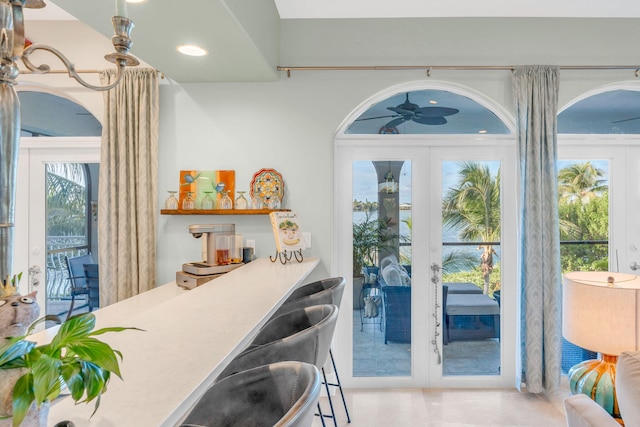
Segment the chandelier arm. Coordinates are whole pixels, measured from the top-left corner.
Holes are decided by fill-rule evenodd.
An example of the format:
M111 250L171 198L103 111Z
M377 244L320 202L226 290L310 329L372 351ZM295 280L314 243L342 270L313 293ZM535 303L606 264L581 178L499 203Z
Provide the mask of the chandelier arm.
M29 57L32 53L38 50L43 50L53 54L61 61L67 70L69 77L74 79L83 86L90 89L98 91L104 91L109 90L117 86L122 78L125 65L122 61L116 61L117 73L116 80L111 84L104 86L97 86L89 83L82 79L75 69L75 65L68 60L68 58L58 50L47 45L41 44L33 44L23 51L22 61L29 70L35 73L42 74L48 73L51 69L49 65L43 64L36 66L32 63Z

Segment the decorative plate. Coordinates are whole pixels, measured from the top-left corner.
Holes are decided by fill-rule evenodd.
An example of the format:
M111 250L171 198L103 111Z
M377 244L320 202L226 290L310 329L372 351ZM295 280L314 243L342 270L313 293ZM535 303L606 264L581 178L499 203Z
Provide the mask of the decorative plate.
M254 174L250 186L250 196L253 198L258 198L262 200L266 203L270 200L274 198L278 200L281 204L284 194L284 182L281 174L274 169L262 169Z

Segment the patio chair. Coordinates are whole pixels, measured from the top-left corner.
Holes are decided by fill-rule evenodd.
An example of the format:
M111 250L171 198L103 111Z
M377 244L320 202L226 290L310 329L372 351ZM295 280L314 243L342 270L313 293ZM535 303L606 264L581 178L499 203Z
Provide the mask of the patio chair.
M72 314L75 308L75 301L77 296L83 295L87 295L87 304L81 306L76 308L89 307L88 294L88 289L85 277L84 268L84 264L94 264L95 262L91 254L89 254L73 257L65 257L68 271L68 278L70 285L71 304L66 318L68 319Z
M99 292L99 273L98 264L84 264L83 266L85 278L88 294L88 303L90 312L100 307Z

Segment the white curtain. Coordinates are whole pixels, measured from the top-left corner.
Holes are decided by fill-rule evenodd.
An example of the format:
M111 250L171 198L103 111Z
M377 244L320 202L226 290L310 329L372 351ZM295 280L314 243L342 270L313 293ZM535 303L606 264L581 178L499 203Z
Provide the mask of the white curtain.
M521 66L514 69L513 82L515 100L520 182L520 228L521 240L520 283L522 294L522 324L524 377L528 391L536 393L546 391L553 394L559 390L561 372L561 305L562 293L558 220L557 159L557 109L559 85L559 68L554 66Z
M159 96L157 71L152 69L127 69L119 85L105 93L105 115L103 125L99 189L98 229L99 233L100 305L105 306L125 299L155 287L156 283L156 232L158 145L158 100ZM108 84L115 81L115 69L100 72L101 84Z

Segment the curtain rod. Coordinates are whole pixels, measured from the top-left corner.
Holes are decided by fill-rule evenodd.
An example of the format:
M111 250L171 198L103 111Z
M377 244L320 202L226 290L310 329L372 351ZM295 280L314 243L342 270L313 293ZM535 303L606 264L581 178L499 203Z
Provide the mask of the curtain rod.
M20 70L18 74L31 75L60 74L69 74L69 71L65 70L50 70L46 73L40 73L34 72L27 70ZM92 69L86 69L84 70L75 70L76 73L81 74L97 74L102 70ZM164 73L159 70L155 70L160 78L164 80L165 76Z
M423 66L416 66L278 66L277 71L287 71L287 77L291 77L291 71L352 71L356 70L371 71L406 70L425 70L428 77L432 70L497 70L514 71L516 66L476 66L454 65L445 65ZM635 70L635 77L640 77L640 65L605 65L599 66L577 65L569 65L565 66L559 66L559 70Z

